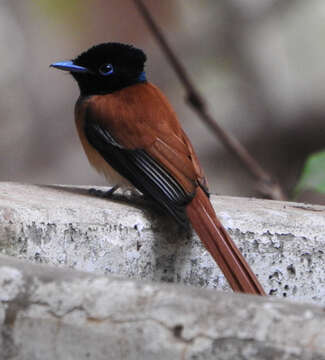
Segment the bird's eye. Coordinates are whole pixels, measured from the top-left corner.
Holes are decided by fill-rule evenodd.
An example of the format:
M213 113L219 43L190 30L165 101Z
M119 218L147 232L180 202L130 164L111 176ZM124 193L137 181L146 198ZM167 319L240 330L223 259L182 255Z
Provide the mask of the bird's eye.
M112 74L114 71L113 66L110 64L103 64L99 69L99 73L104 76L106 76Z

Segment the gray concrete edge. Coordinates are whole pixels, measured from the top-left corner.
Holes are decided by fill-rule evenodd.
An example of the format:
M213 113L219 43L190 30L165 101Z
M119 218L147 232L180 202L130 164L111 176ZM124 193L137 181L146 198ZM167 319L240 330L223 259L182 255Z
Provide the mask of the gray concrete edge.
M187 359L325 359L325 313L323 308L315 305L297 304L268 297L264 298L175 285L121 279L109 276L98 276L67 269L60 269L45 265L37 265L0 255L0 358L9 359Z

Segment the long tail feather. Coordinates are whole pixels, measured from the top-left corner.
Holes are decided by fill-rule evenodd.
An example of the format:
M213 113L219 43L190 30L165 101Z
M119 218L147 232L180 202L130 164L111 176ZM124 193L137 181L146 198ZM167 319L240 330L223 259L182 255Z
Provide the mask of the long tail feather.
M201 188L198 188L197 192L194 198L187 207L186 211L192 225L203 243L219 266L234 291L259 295L266 295L261 285L243 256L218 219L207 196Z

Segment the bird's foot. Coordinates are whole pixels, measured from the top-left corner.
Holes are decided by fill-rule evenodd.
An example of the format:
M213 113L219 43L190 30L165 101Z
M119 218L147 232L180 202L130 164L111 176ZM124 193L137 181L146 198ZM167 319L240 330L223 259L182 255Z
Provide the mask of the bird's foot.
M104 191L93 188L90 188L88 191L90 195L102 198L111 198L113 194L119 187L119 185L116 185L107 191Z

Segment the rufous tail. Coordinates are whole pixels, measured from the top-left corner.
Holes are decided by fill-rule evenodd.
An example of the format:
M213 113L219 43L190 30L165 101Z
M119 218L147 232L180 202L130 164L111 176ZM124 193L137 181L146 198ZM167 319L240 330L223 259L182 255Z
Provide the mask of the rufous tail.
M234 291L258 295L266 295L261 285L243 256L235 244L218 219L207 196L201 188L198 188L195 196L186 209L187 215L191 223L201 240L216 262L224 274L230 285Z

